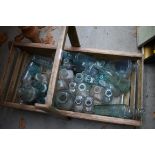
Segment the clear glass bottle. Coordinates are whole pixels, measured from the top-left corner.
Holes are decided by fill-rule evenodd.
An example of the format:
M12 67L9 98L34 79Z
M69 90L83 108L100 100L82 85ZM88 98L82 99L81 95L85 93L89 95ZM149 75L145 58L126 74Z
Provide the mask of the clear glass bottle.
M73 94L77 93L76 92L77 87L77 83L72 81L72 82L69 83L69 92Z
M47 84L49 80L48 77L48 75L40 73L37 73L35 76L35 80L39 81L41 83L46 83Z
M77 112L82 112L83 111L84 97L82 96L76 96L75 100L74 101L74 111Z
M36 56L33 56L32 61L36 64L40 66L43 66L47 68L47 69L51 69L53 64L53 63L51 59L51 58L38 55L34 55Z
M81 73L77 73L75 76L75 82L80 83L82 83L84 79L84 75Z
M56 89L57 91L61 90L65 90L68 89L68 85L65 80L58 80L57 82Z
M43 83L39 81L35 80L32 81L32 86L37 89L39 94L45 94L47 91L48 87L46 83Z
M77 88L77 90L76 95L79 96L85 96L83 97L89 96L89 86L84 83L80 83Z
M62 66L68 70L71 70L73 65L72 64L70 59L69 58L65 58L64 60L63 58L63 65Z
M56 93L55 104L57 108L64 110L71 110L73 105L74 100L73 99L72 95L67 91L59 91L57 92Z
M94 110L95 114L99 115L103 115L113 117L126 118L130 119L133 118L133 114L129 106L128 106L124 104L112 104L110 105L96 105L94 106Z
M132 61L130 60L118 60L120 61L116 61L114 62L115 66L115 69L118 74L121 78L128 78L130 76L132 69Z
M93 85L91 89L90 90L90 96L91 96L95 99L93 100L97 100L101 102L103 98L104 94L104 88L96 85Z
M69 82L73 80L74 75L72 70L62 69L60 69L59 74L59 79L62 80L66 80L64 81Z
M88 95L85 99L84 103L83 112L88 113L93 113L94 111L94 109L93 98L89 96Z
M34 78L37 73L41 73L41 69L40 66L39 66L33 62L32 62L27 66L26 71L27 72L25 72L22 80L30 80L33 76Z
M38 95L38 93L37 89L36 89L30 85L27 85L27 86L19 88L18 90L18 94L20 98L22 103L29 103L27 104L34 102L36 99Z
M86 83L93 84L95 81L96 80L92 77L90 76L92 75L85 74L84 80Z
M104 93L102 103L105 104L110 103L111 102L113 97L112 90L108 88L104 90Z

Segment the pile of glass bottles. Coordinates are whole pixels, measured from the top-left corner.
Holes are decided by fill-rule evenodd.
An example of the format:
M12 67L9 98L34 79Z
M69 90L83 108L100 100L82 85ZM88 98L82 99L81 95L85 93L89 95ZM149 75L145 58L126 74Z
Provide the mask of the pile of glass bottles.
M33 55L24 72L22 76L21 81L20 87L18 90L18 95L20 99L20 103L32 104L37 103L45 103L45 99L47 92L48 88L48 84L51 72L52 64L53 63L51 59L51 58L41 56L37 55Z
M133 112L130 107L125 104L123 99L124 95L130 91L130 82L129 78L131 74L133 66L134 66L132 61L127 59L128 60L114 60L112 61L104 59L98 59L92 56L81 53L73 53L64 51L62 57L62 61L61 65L59 69L58 81L57 82L55 95L54 104L58 109L75 111L76 112L92 113L100 115L104 115L108 116L126 118L133 118ZM120 98L119 103L114 103L113 98Z

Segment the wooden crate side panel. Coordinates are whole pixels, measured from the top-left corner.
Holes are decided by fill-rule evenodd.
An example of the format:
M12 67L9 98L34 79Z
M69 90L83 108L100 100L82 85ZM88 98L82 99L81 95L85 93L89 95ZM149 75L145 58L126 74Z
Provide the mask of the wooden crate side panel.
M22 61L23 61L24 53L22 53L18 51L18 54L15 65L13 69L13 72L10 83L9 84L8 90L5 98L5 101L11 101L14 93L16 84L18 79L18 75L20 72Z
M102 122L109 123L120 124L127 125L136 126L140 126L141 124L141 122L136 120L126 119L119 118L113 117L103 116L91 114L81 113L69 111L62 110L58 110L58 112L65 116L76 118L84 119L88 120L92 120Z
M15 50L13 44L13 42L9 51L8 56L5 67L4 68L3 74L1 79L0 82L0 101L1 101L0 103L3 103L4 102L7 91L7 87L9 83L9 82L11 79L10 74L11 76L12 70L11 71L12 67L14 64L15 55L14 50Z
M27 52L23 52L23 60L22 60L20 72L19 72L17 81L14 92L13 96L11 101L14 102L19 102L19 100L17 96L17 93L19 86L20 88L21 78L26 67L28 64L30 56L31 57Z

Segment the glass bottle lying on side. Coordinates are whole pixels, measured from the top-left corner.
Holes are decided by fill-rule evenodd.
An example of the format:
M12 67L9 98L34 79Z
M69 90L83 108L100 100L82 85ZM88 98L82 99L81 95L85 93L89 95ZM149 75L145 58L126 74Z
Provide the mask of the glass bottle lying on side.
M141 119L143 114L143 111L141 110L133 110L135 111L131 110L131 108L130 107L124 104L113 104L109 105L110 104L106 105L96 105L94 106L94 110L95 114L100 115L108 116L113 117L123 118L130 119Z

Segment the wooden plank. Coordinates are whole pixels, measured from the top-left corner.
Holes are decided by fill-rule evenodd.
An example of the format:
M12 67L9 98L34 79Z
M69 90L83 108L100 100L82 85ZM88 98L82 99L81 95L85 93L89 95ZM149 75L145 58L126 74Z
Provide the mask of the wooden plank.
M96 54L102 54L112 56L120 56L124 57L137 58L141 58L143 55L141 53L135 52L128 52L122 51L108 50L104 50L98 49L88 48L74 47L69 47L71 48L66 48L64 49L68 51L79 52L91 53Z
M18 48L24 47L29 48L42 49L56 49L56 46L53 46L53 44L49 44L39 43L19 43L15 42L14 45L16 47L20 47Z
M78 36L76 29L76 27L74 26L69 26L68 29L68 35L72 46L75 47L80 47L80 44Z
M7 61L3 71L3 74L0 81L0 103L3 103L5 94L6 92L5 93L6 89L5 91L7 83L9 79L9 75L10 71L9 73L9 67L13 64L14 56L15 56L13 51L14 49L14 44L13 41L9 50Z
M135 108L136 94L136 70L134 67L131 74L131 83L130 96L130 107L134 112Z
M59 40L58 45L56 52L54 61L53 65L52 72L49 84L49 86L46 99L46 105L50 108L51 108L52 102L54 95L55 88L57 79L57 76L58 72L61 59L62 50L64 46L66 38L67 32L67 27L63 27L62 32L62 33Z
M21 70L18 77L17 83L13 97L12 102L15 102L16 101L17 93L19 87L21 83L21 77L23 73L23 72L27 65L28 59L30 57L28 53L26 52L24 52L23 60L21 66L22 64L21 69Z
M143 83L142 72L143 64L142 60L143 61L142 59L137 61L138 67L138 78L137 82L138 86L138 96L137 105L137 109L141 109L142 107L142 101L143 95L142 97L143 92L142 88L143 90L143 85L142 87Z
M0 104L0 106L3 105L1 106L9 107L17 109L25 110L37 112L45 113L47 112L39 109L36 109L35 106L32 105L22 104L10 102L5 102L5 104Z
M119 118L113 117L103 116L91 114L82 113L69 111L61 110L56 110L60 113L65 116L76 118L90 120L102 122L108 123L119 124L126 125L137 126L137 127L141 125L141 122L136 120L126 119Z
M21 65L21 64L23 60L24 53L23 52L19 52L18 55L15 66L14 67L13 75L12 76L8 89L5 99L5 101L11 101L13 96L14 90L15 92L15 88L18 78L18 74L20 73Z
M65 47L64 50L76 52L94 53L94 54L98 53L99 54L111 55L116 56L121 56L135 58L142 58L143 55L141 53L135 52L118 51L112 50L105 50L88 48L74 47ZM15 43L16 46L21 47L31 47L42 48L43 45L40 43ZM52 46L51 44L44 44L44 48L49 49L56 49L56 46Z
M57 109L53 108L50 108L45 104L36 103L35 106L36 109L39 109L48 113L49 114L51 114L55 116L56 117L66 119L66 116L62 115L61 112L60 113Z

